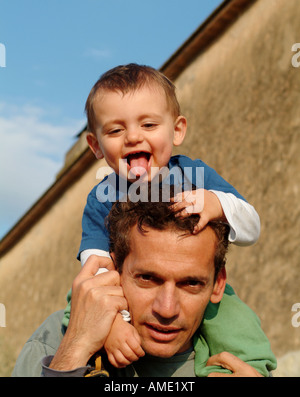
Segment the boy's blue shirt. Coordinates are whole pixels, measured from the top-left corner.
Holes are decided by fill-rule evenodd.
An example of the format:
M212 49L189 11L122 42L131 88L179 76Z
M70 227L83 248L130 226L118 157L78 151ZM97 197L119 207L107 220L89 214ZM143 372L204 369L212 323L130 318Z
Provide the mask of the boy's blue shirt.
M122 192L126 194L127 190L124 192L122 188L119 176L113 172L93 188L88 196L82 219L82 239L78 255L78 259L81 252L87 249L97 249L109 252L109 237L105 225L106 218L110 211L114 201L122 196ZM170 172L170 184L174 184L177 177L177 183L182 183L182 191L191 189L192 184L199 188L203 188L207 190L212 190L221 191L225 193L231 193L240 199L245 200L237 191L235 188L226 181L213 169L199 159L193 160L186 156L180 155L172 156L168 164ZM107 193L110 188L110 194ZM184 177L184 181L180 178ZM125 189L128 189L127 184Z

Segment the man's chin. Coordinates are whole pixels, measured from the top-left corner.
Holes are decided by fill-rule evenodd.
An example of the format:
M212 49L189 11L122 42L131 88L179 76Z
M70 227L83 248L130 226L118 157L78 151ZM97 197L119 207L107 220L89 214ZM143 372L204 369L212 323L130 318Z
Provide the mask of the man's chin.
M174 346L167 343L156 343L150 342L152 343L147 343L143 344L142 342L142 347L144 351L148 354L156 357L165 358L169 358L173 356L179 352L180 348L180 346Z

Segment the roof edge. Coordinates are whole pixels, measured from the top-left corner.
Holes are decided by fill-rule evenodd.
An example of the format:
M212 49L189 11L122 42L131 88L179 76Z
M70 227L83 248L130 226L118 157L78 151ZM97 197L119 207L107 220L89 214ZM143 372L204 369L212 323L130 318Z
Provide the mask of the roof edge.
M175 80L181 73L195 58L197 56L208 48L215 40L218 37L234 22L240 14L244 13L249 6L254 4L257 0L224 0L215 10L178 49L161 67L160 69L170 80Z

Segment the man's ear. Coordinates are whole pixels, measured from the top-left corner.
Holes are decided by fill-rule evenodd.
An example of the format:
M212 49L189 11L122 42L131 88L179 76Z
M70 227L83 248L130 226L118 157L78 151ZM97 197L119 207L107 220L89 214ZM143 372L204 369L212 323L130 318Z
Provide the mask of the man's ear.
M102 159L104 156L100 147L99 144L98 140L95 134L89 132L86 137L88 145L94 154L97 159Z
M227 275L226 274L226 270L224 266L219 272L219 273L215 282L214 288L211 296L210 301L213 303L219 303L221 300L222 299L226 284Z
M183 116L178 116L174 124L174 132L173 145L176 146L180 146L183 141L184 140L187 128L187 121L185 117Z

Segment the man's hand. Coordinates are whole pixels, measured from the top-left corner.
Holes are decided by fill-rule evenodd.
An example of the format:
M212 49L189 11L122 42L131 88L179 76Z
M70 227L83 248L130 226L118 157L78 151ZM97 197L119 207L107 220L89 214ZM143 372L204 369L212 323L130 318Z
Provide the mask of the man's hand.
M221 366L232 371L232 374L219 373L215 372L209 374L208 377L262 377L262 375L252 367L248 364L242 361L242 360L228 352L224 352L211 356L208 360L206 366Z
M87 261L74 281L72 287L71 313L69 325L65 335L57 352L51 363L50 368L67 371L86 365L91 356L102 348L109 333L113 322L116 316L119 311L128 309L126 300L121 286L119 273L115 271L111 271L95 276L99 268L95 261Z
M115 270L115 267L113 262L111 258L99 256L94 254L90 256L89 256L85 263L85 265L86 265L91 262L94 262L94 265L90 264L90 266L95 266L101 268L105 268L108 270Z

